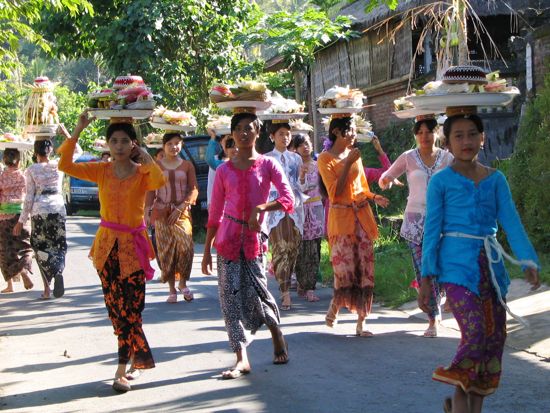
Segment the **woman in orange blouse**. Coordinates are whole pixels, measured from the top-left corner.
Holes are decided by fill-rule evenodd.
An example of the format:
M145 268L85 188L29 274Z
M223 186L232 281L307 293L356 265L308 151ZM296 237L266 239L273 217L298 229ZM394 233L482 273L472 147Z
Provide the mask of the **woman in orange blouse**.
M326 316L326 324L331 328L335 322L340 308L345 307L358 315L356 330L357 336L372 336L371 332L363 330L363 321L371 311L374 285L374 264L373 243L378 235L377 225L368 201L372 200L378 205L385 207L390 203L385 197L372 193L369 188L361 161L359 149L353 147L356 137L356 128L352 117L332 119L329 128L329 138L332 143L331 149L320 154L317 162L322 181L321 186L330 202L327 233L331 251L331 258L334 274L334 294Z
M72 136L62 127L62 133L68 138L58 150L60 154L59 169L72 176L98 183L99 193L101 222L90 253L94 266L98 272L101 282L107 309L118 339L118 366L113 384L115 390L124 392L131 389L128 379L137 378L140 369L154 368L154 361L142 327L142 314L145 300L145 281L152 278L153 272L149 262L154 256L152 246L147 236L144 220L144 205L147 192L163 187L165 180L162 172L151 156L137 145L136 133L132 125L127 123L112 123L106 130L107 141L113 161L108 163L102 162L74 163L72 157L79 135L93 120L85 111L80 117ZM130 370L126 371L127 362L131 362Z

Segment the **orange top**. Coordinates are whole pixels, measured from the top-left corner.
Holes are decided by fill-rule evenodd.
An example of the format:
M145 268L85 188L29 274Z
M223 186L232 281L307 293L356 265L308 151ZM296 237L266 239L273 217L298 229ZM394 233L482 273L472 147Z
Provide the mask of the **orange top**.
M72 157L77 140L72 138L67 140L59 147L58 152L61 157L58 164L58 169L72 176L97 183L99 189L100 213L103 220L120 224L135 228L142 224L144 217L144 207L146 192L158 189L166 183L161 170L155 162L139 166L136 174L122 180L116 177L112 162L90 162L74 163ZM89 255L93 261L94 267L98 270L102 270L116 240L118 243L118 251L121 275L124 278L137 271L142 270L136 253L132 234L116 231L103 227L99 227ZM150 253L149 259L154 259L154 254ZM151 244L150 252L154 251ZM143 234L147 237L145 229Z
M336 196L336 191L337 181L344 168L344 160L336 158L328 152L322 152L319 156L317 162L319 171L327 190L331 207L329 208L327 233L329 238L333 236L355 234L356 218L371 240L377 239L378 233L378 229L371 208L366 199L373 199L375 194L370 191L364 171L361 159L360 158L353 164L349 170L345 187L341 194ZM360 208L344 207L354 204L359 204L365 200L366 205Z

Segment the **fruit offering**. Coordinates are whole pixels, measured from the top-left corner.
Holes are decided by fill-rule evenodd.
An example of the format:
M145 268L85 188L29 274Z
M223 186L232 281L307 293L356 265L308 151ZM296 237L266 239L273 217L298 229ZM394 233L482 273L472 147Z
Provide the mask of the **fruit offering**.
M31 87L31 93L23 109L24 119L24 123L26 126L55 125L59 124L58 110L56 98L53 92L55 87L54 83L50 81L46 76L36 77L33 84Z

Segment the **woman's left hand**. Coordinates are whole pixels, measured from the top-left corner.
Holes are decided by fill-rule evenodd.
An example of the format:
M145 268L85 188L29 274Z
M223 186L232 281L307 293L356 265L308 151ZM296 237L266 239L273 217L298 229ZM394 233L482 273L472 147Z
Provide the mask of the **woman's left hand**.
M531 291L535 291L536 290L541 286L538 271L536 268L527 267L524 272L526 281L531 284Z
M248 228L253 231L258 232L262 231L261 230L261 226L258 219L259 219L260 211L256 208L254 208L251 213L248 222Z
M84 130L87 126L96 119L94 116L89 117L89 112L90 111L86 110L79 115L77 124L75 127L75 133L81 134L79 133Z
M373 200L375 203L376 204L382 207L387 207L390 203L389 199L388 199L385 197L377 194Z

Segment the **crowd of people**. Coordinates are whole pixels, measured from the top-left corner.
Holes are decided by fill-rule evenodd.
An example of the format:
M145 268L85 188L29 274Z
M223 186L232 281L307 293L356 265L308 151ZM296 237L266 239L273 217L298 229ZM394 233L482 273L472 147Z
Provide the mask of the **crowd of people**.
M425 337L436 337L441 298L444 293L463 336L450 367L437 367L432 378L456 387L454 398L444 401L448 412L481 412L483 398L497 390L506 330L506 292L509 283L496 239L497 222L504 227L512 250L524 266L527 280L537 289L539 262L518 216L503 174L476 161L484 139L483 121L473 112L450 113L443 127L447 149L436 147L437 122L432 118L418 118L413 129L417 147L401 154L392 165L376 137L373 144L379 155L382 168L365 168L356 144L356 126L351 115L335 116L330 122L325 150L316 158L308 135L292 136L289 123L272 123L269 132L275 148L264 155L255 151L261 123L255 113L238 113L231 119L231 133L219 139L212 133L206 157L211 170L209 182L207 231L202 262L202 273L213 274L212 247L216 248L220 306L236 364L221 373L224 379L233 379L252 372L247 350L253 334L265 323L272 335L274 364L287 364L291 356L281 328L281 311L292 310L291 277L296 274L298 295L310 303L320 300L315 293L323 238L327 238L334 275L333 294L324 320L332 328L342 307L357 315L356 336L373 337L363 326L372 309L375 279L374 243L378 235L378 223L370 205L388 206L390 200L370 188L375 181L383 191L390 188L405 173L409 191L400 234L411 248L420 308L430 316ZM34 148L35 162L23 173L19 168L19 151L4 150L5 169L0 176L0 265L7 286L2 293L13 292L13 279L20 276L26 289L32 288L31 258L33 250L44 286L43 300L64 295L63 273L66 253L65 212L61 190L62 173L98 183L101 221L90 254L99 276L109 316L118 339L118 363L112 388L127 392L142 369L154 368L154 359L141 325L146 283L154 274L149 262L156 256L162 273L161 280L169 285L167 303L177 303L179 291L186 302L195 298L188 285L194 253L190 209L198 197L197 181L193 164L180 158L183 136L175 132L163 135L162 158L155 160L138 145L135 128L129 123L110 123L106 135L111 158L110 162L74 163L73 155L80 133L94 120L84 111L71 135L64 127L59 132L67 138L58 150L59 162L51 160L51 141L37 141ZM280 294L280 302L269 292L265 259L268 248ZM156 255L146 229L154 225Z

